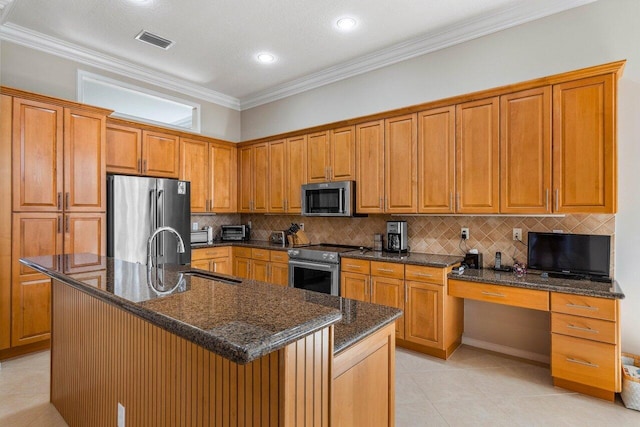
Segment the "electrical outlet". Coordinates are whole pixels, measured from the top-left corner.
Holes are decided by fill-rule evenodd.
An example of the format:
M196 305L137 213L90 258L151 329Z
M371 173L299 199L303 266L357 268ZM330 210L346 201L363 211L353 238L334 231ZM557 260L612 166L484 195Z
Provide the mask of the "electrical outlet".
M513 232L512 237L513 235L513 240L522 241L522 229L520 228L513 228Z
M461 238L465 240L468 240L470 237L470 232L468 227L462 227L461 230Z
M304 223L299 223L300 230L304 231L305 227L304 229Z
M555 229L554 228L553 233L563 233L563 230L559 229Z
M192 225L192 229L193 231L197 231L199 227L199 223L197 222L193 222Z
M117 427L125 427L125 407L120 403L118 403L117 408Z

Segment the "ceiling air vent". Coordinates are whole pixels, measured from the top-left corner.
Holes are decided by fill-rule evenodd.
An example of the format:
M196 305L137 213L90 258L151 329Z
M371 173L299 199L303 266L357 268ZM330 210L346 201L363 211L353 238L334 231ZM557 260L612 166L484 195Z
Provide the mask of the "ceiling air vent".
M135 38L141 41L166 50L170 48L174 43L174 41L169 40L157 35L144 30L142 30Z

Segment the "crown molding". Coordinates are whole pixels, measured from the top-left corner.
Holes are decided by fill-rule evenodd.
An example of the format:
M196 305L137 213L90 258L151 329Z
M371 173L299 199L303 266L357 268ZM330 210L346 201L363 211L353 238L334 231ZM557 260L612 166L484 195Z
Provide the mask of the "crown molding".
M5 23L0 28L0 39L18 44L110 72L144 82L236 110L240 110L240 104L238 99L187 81L107 55L50 36L10 23Z
M240 99L241 111L275 101L313 89L423 55L538 19L597 1L598 0L544 0L535 2L524 0L515 5L478 17L460 22L437 32L433 32L370 54L337 65L247 96Z

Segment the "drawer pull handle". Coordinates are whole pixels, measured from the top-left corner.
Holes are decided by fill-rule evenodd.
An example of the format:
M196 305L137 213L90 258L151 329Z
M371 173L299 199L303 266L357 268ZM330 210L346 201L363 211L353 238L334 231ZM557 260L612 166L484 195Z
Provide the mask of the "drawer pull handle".
M506 295L499 293L484 291L480 292L484 295L495 297L497 297L504 298Z
M420 273L414 273L415 276L424 277L433 277L433 275L432 274Z
M385 272L392 273L395 271L391 269L378 268L377 270L381 272Z
M569 357L567 357L566 360L571 363L574 363L579 364L585 366L596 368L599 368L599 365L586 361L581 360Z
M581 305L569 303L567 303L566 306L571 308L582 309L593 311L597 311L599 310L598 307L594 307L586 305Z
M350 268L355 268L359 269L362 267L358 265L349 264L345 265Z
M567 327L567 328L585 332L593 333L598 334L599 332L599 331L594 329L582 327L577 326L572 324L568 324Z

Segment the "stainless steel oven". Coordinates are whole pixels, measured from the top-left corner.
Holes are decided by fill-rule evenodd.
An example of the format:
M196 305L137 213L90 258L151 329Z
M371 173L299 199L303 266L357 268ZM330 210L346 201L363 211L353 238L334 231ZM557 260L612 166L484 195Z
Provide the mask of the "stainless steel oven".
M340 294L340 253L356 250L356 247L340 245L313 245L307 247L290 249L288 252L289 256L289 286L297 288L339 296Z

